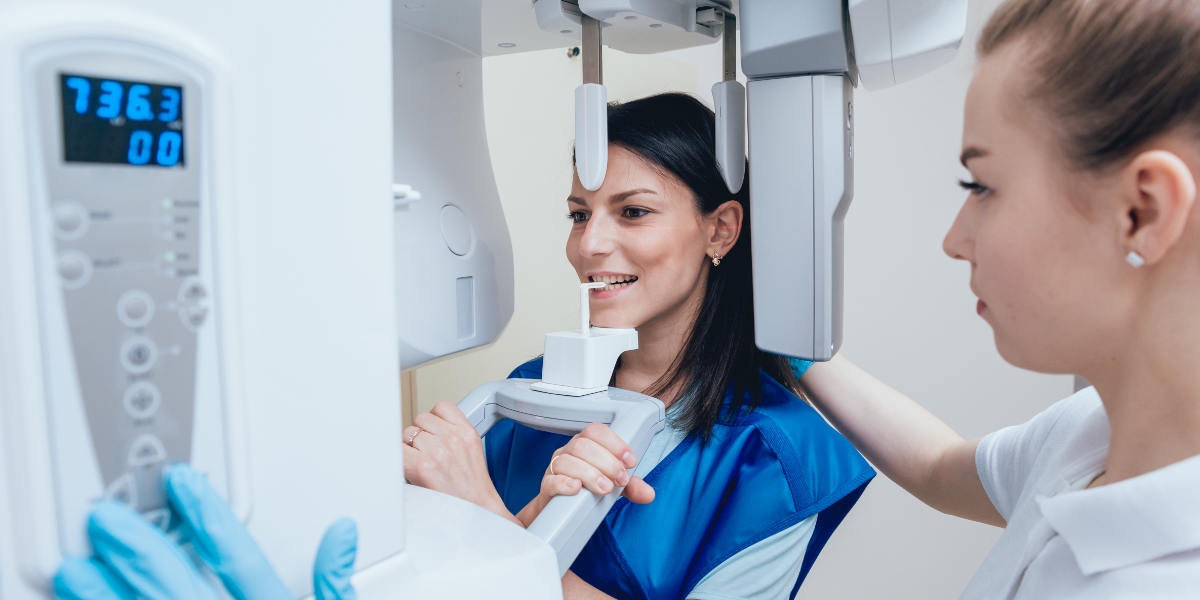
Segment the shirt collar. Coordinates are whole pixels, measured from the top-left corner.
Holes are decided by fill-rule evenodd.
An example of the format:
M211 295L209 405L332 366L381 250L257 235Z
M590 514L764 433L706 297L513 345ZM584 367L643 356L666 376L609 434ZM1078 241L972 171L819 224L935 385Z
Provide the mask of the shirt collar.
M1083 574L1088 575L1153 560L1167 555L1200 547L1200 455L1139 476L1093 489L1082 489L1037 499L1041 514L1071 549Z

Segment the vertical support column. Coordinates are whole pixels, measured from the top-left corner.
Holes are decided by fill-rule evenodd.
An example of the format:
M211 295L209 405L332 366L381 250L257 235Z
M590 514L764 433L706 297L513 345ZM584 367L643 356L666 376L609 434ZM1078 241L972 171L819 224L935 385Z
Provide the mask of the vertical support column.
M600 188L605 178L608 158L607 105L607 91L603 84L601 22L583 14L582 19L582 32L583 84L575 90L575 115L576 121L575 160L576 172L584 189L594 191Z
M587 15L582 15L582 44L581 48L583 69L583 84L603 84L602 43L601 22Z
M736 81L737 73L737 33L736 16L725 11L723 33L723 81L715 84L712 89L716 119L715 142L715 153L720 171L730 193L736 194L741 190L745 174L746 150L746 92L744 87Z

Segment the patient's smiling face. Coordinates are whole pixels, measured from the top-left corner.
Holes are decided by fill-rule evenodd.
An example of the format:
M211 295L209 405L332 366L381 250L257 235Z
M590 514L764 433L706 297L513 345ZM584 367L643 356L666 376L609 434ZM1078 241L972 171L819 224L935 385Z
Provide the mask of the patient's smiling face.
M653 327L682 328L677 334L686 335L703 298L708 266L707 255L715 219L701 214L690 190L675 178L657 169L637 155L619 146L610 146L607 174L602 187L596 191L585 190L576 176L567 205L573 224L566 248L567 256L582 282L597 281L611 282L605 288L591 291L591 322L596 327Z

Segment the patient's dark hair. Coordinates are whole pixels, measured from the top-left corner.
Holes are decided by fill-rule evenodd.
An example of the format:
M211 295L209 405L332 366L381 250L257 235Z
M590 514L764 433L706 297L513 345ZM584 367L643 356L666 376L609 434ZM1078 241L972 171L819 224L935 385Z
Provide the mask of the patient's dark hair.
M740 238L718 266L709 270L704 298L694 327L671 369L646 392L656 397L671 389L682 389L673 423L687 432L699 432L707 439L716 423L734 418L745 409L754 409L761 397L760 370L798 394L799 385L786 358L761 351L755 345L749 221L749 184L747 175L738 194L730 193L719 170L715 150L715 113L692 96L677 93L666 93L624 103L608 105L608 142L632 152L660 171L680 181L692 191L698 211L707 216L728 200L739 201L745 213ZM723 413L724 397L732 383L733 395L729 410Z

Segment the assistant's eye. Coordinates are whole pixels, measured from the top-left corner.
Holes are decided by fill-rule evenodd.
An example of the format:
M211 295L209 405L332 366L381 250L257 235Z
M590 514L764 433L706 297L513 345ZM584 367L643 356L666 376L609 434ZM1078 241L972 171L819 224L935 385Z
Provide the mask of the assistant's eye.
M970 194L982 197L987 195L991 190L987 187L975 181L967 181L959 180L959 186L968 191Z
M649 214L650 211L646 209L638 207L625 207L622 212L622 217L636 219Z
M580 211L572 211L568 213L567 218L571 220L574 224L579 224L583 223L587 221L588 217L587 213Z

